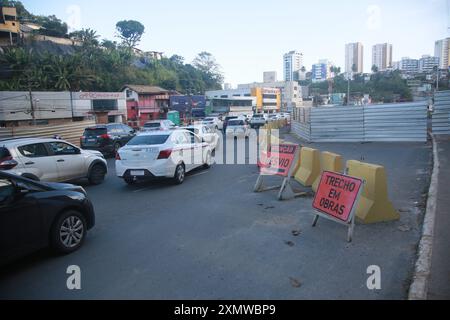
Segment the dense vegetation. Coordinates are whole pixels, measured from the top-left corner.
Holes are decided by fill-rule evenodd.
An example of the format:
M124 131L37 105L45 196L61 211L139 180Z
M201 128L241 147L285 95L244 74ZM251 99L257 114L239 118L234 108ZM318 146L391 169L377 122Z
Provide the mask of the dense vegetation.
M355 74L352 81L350 81L350 96L362 96L365 94L369 94L373 101L387 103L397 101L412 101L412 93L405 80L401 78L401 75L399 71L392 71L394 72L377 73L373 73L368 81L362 74ZM336 93L347 93L348 87L348 81L345 79L344 74L340 74L332 80L331 89ZM310 89L312 94L329 94L330 82L311 83Z
M144 26L136 21L120 21L115 25L119 35L120 43L106 39L101 41L96 32L90 29L67 33L67 25L53 16L46 17L33 15L27 11L19 1L9 1L1 0L3 4L16 5L20 19L36 22L46 26L42 32L48 35L58 36L80 40L83 45L71 47L70 54L59 54L48 50L36 49L32 43L4 49L0 56L0 90L40 90L61 91L65 90L78 91L119 91L124 84L143 84L160 86L166 89L195 94L202 93L206 90L215 89L220 89L223 78L218 65L213 56L206 52L200 53L192 64L186 64L183 57L176 55L169 58L164 57L160 60L154 59L134 49L144 32Z

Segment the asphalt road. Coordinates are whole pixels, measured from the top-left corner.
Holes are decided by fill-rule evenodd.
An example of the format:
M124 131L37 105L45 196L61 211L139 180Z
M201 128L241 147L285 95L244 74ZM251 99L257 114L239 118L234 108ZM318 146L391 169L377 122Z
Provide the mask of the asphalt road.
M374 144L340 144L314 145L319 148L343 154L346 159L363 157L366 161L385 165L388 173L390 195L396 207L402 211L400 221L367 226L357 224L353 243L346 243L346 227L321 219L317 228L311 228L312 214L312 197L280 202L276 200L276 191L256 194L252 191L258 172L255 165L216 165L208 170L197 170L189 175L183 185L175 186L167 182L146 183L130 186L114 176L114 161L109 159L109 173L103 185L86 187L95 207L97 218L96 227L89 233L83 248L70 256L54 256L45 250L10 265L0 271L0 299L39 299L290 299L405 299L414 263L416 248L420 235L423 201L422 193L427 189L431 160L429 144ZM66 286L66 268L72 264L81 267L81 290L69 291ZM381 290L367 290L367 267L371 265L380 265L382 274Z

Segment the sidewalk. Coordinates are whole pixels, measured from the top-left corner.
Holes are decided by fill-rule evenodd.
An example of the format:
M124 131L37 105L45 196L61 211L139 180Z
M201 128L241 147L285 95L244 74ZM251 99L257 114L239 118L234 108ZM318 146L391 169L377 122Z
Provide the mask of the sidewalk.
M438 178L438 195L435 222L431 268L431 272L428 293L428 299L450 299L450 208L450 191L448 178L450 178L450 137L436 139L438 147L440 166Z

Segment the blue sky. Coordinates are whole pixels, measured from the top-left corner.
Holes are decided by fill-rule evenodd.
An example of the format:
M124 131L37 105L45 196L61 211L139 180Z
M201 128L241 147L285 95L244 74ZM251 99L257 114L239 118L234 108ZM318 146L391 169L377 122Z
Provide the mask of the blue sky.
M140 21L147 28L139 48L146 50L162 51L168 56L179 53L189 63L199 51L207 51L213 54L222 67L226 82L234 84L261 81L263 71L277 70L278 78L282 78L282 54L295 49L304 53L304 62L308 69L319 59L329 59L344 68L345 43L359 41L364 44L365 71L370 73L372 44L387 42L392 43L394 61L406 56L417 58L424 54L434 54L434 40L450 36L450 0L315 0L311 1L297 0L256 1L250 0L229 0L225 1L201 0L141 1L135 0L121 1L109 0L22 0L26 7L34 14L55 14L61 19L78 28L93 28L104 38L114 39L115 23L120 20L131 19Z

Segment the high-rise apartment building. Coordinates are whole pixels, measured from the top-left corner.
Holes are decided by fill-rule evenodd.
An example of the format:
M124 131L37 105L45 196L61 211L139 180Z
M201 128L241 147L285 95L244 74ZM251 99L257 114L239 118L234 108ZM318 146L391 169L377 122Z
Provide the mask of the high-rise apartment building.
M283 55L283 65L284 81L292 81L297 80L298 76L303 65L303 54L297 51L291 51Z
M333 73L331 71L332 66L333 68L333 63L328 60L324 59L322 60L318 60L320 61L312 66L312 81L314 82L318 82L325 81L333 77Z
M439 68L442 69L448 69L450 66L450 38L446 38L446 39L439 40L435 42L435 57L439 57Z
M387 69L392 67L392 44L385 43L383 44L377 44L372 47L372 65L375 65L378 69L378 71L384 71Z
M346 44L345 51L345 72L348 73L354 72L359 73L363 73L364 64L363 63L363 54L364 48L362 44L363 43L357 42L356 43L352 43Z
M419 61L419 71L422 72L431 72L435 69L434 68L439 66L439 57L432 56L428 55L423 55L421 59Z

